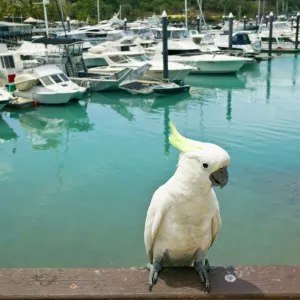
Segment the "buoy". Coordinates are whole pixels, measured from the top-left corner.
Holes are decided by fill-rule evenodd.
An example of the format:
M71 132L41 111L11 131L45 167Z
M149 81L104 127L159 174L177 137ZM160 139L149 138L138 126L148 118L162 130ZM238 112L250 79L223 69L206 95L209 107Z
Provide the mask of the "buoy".
M281 47L277 47L276 50L283 50L283 48Z
M35 107L38 106L38 102L36 101L34 101L34 105Z

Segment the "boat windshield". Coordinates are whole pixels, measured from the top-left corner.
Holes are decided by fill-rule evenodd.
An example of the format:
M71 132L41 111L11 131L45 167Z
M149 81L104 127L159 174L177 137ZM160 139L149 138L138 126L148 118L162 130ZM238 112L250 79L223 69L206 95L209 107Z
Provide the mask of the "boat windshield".
M107 35L107 36L106 40L109 41L116 41L121 39L126 36L133 36L133 35L131 31L121 31L117 32L109 32Z
M139 54L134 54L132 55L128 55L128 57L135 61L143 62L150 61L150 59L147 55Z
M279 31L285 30L289 30L291 29L288 23L286 22L279 22L281 23L274 22L274 29L277 30L281 30Z
M45 86L54 85L52 84L58 83L65 82L69 81L68 77L64 74L62 73L58 73L60 74L55 74L47 76L44 76L40 78L41 83Z
M168 38L171 39L184 39L190 37L189 31L185 29L179 30L172 30L168 29ZM160 30L154 30L154 34L156 39L162 39L162 31Z
M59 74L58 74L61 79L66 82L70 80L68 78L65 74L61 73Z
M149 57L143 54L130 54L126 55L118 55L110 56L110 59L115 63L127 63L131 61L135 61L142 62L150 61Z
M62 80L56 73L55 75L51 75L51 77L54 81L56 83L61 83L62 81Z
M40 78L40 80L44 86L53 85L54 83L50 77L51 76L44 76Z

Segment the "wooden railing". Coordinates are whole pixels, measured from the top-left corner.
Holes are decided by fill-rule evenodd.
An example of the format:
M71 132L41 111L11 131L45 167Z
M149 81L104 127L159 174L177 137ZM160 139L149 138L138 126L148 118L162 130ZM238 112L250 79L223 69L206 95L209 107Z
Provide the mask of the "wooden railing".
M152 292L148 291L147 283L148 279L148 271L140 268L110 269L0 269L0 299L151 299L199 299L212 298L235 299L261 299L265 298L274 299L300 299L300 266L251 266L247 267L230 267L226 268L218 267L212 269L210 274L212 287L209 294L204 292L196 272L191 268L166 269L162 271L159 279Z

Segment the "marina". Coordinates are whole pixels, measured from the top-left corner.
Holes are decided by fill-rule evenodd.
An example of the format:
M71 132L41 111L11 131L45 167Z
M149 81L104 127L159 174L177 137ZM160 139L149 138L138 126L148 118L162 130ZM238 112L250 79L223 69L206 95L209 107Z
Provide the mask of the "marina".
M80 0L45 0L37 4L26 0L19 3L0 1L0 93L0 188L1 194L0 245L0 298L64 298L135 299L139 298L198 299L213 297L248 299L268 298L272 299L299 298L300 232L300 205L299 201L300 109L300 8L294 0L223 2L207 0L177 2L129 3Z
M169 121L173 120L185 135L206 141L216 142L228 150L233 158L228 189L218 190L224 226L216 247L210 251L209 258L216 264L235 264L239 265L260 264L299 264L299 242L297 238L292 239L286 234L285 227L295 237L300 229L298 220L300 209L297 199L299 192L298 186L299 128L300 66L299 57L287 56L263 62L235 75L190 75L185 82L191 86L190 92L171 96L135 95L121 91L88 94L85 99L62 106L40 106L14 111L4 109L1 113L1 164L0 182L2 194L10 196L10 200L2 203L3 216L0 221L1 227L6 229L1 236L2 243L0 261L1 267L92 267L96 264L105 267L120 267L143 266L146 259L141 241L143 232L144 213L156 186L161 184L173 173L179 153L168 143ZM244 254L252 243L258 245L245 256ZM126 249L120 257L117 250L121 248ZM22 189L15 189L16 183L22 183Z

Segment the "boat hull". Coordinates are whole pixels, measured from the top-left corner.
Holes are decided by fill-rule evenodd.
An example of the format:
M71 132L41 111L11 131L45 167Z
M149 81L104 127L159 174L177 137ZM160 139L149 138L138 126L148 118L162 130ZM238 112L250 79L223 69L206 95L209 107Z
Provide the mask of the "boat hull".
M65 104L69 102L72 99L73 93L43 93L45 94L40 93L20 92L13 92L15 96L33 100L38 102L39 104L52 105Z
M0 100L0 111L4 108L9 101L10 100Z
M182 70L169 70L168 73L170 82L171 81L181 81L185 79L191 71L191 69L184 69ZM143 79L150 80L148 79L157 80L163 80L164 78L163 74L163 70L157 70L149 69L142 78Z
M191 63L186 62L186 64L190 65L196 68L196 69L191 71L192 74L232 74L237 72L244 66L245 62L245 61L240 60L242 61L207 61L189 62Z

